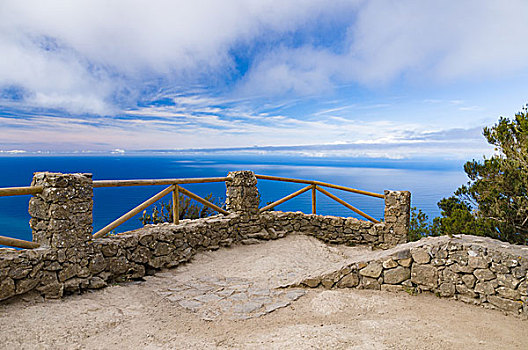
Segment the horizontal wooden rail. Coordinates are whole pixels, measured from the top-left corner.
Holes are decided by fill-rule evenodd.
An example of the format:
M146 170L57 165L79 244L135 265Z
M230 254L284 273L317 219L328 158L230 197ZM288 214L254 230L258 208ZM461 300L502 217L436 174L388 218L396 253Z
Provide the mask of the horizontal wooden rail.
M309 185L293 193L274 202L264 207L258 211L263 212L289 200L305 192L306 192L314 187L314 185Z
M0 245L2 245L20 248L31 249L40 247L40 244L34 242L17 239L8 237L0 236Z
M28 186L26 187L18 187L4 188L0 188L0 196L7 196L26 195L32 195L42 193L44 187L40 186Z
M316 189L327 196L355 212L360 215L371 221L375 223L379 223L379 221L373 218L367 214L358 209L341 199L329 192L317 186Z
M93 235L94 238L99 238L103 236L114 229L146 208L174 190L175 186L176 185L172 185L157 194L152 197L133 209L100 230Z
M203 205L211 208L216 211L225 215L229 215L230 213L223 209L208 201L189 191L183 188L184 187L177 186L179 190L182 194L186 195L192 199L196 200L197 201Z
M148 179L126 180L99 180L93 181L93 188L112 187L135 186L160 185L185 184L198 183L223 182L227 181L231 181L231 178L225 177L213 177L209 178L191 178L159 179Z
M298 183L309 184L337 189L354 193L375 197L380 198L385 198L384 194L380 194L367 191L360 190L338 185L336 185L319 181L305 180L281 177L264 175L255 175L257 179L270 180Z

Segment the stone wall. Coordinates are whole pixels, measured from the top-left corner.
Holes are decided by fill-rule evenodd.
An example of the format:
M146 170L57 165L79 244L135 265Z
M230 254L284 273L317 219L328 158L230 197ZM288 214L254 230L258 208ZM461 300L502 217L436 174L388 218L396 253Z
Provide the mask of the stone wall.
M254 215L258 214L260 197L257 187L257 180L254 173L250 171L237 171L233 172L230 172L227 177L232 181L226 181L226 210L231 213L242 213L250 215Z
M419 241L400 245L389 250L374 252L368 260L355 261L336 271L332 271L303 280L298 284L308 287L343 288L353 288L395 291L406 291L412 294L427 291L434 293L440 297L454 298L469 303L502 310L516 314L520 313L528 317L528 247L512 245L488 238L463 235L458 235L451 238L446 236L423 239Z
M82 246L91 239L92 229L93 189L91 174L66 174L42 172L35 174L31 186L44 186L42 194L37 194L29 201L29 212L31 216L30 225L33 232L33 240L43 246L50 246L64 248L71 246Z
M363 244L370 245L377 247L386 247L385 240L390 235L386 235L386 225L383 223L376 224L369 221L364 221L353 218L349 218L330 216L326 216L311 214L305 214L301 212L265 212L261 214L260 219L265 230L271 232L278 234L286 234L289 232L298 232L304 234L313 236L325 242L334 244L357 245Z
M400 204L399 192L391 193L392 199L386 204L399 210L386 210L386 223L376 224L351 218L276 212L258 213L259 195L254 174L248 171L228 173L231 180L226 183L227 208L233 213L227 216L220 215L198 220L182 220L179 225L167 224L149 226L133 231L94 240L91 235L92 229L92 204L93 191L91 174L35 173L33 184L45 187L42 193L30 199L29 209L34 240L41 244L41 248L29 250L0 249L0 300L34 290L49 298L58 298L65 294L100 288L113 281L121 281L140 278L159 269L174 267L189 260L197 251L228 246L236 243L249 244L257 243L262 240L277 239L293 232L308 234L329 243L354 245L363 244L386 248L401 240L402 230L392 229L402 223L401 217L406 204Z
M170 224L150 225L140 229L99 239L92 239L92 182L90 174L36 173L33 183L44 187L44 192L31 199L29 208L34 238L43 247L31 250L0 249L0 300L34 290L49 298L58 298L66 294L105 287L110 282L137 279L163 268L170 268L189 261L197 251L212 250L240 243L253 244L265 240L280 238L292 233L312 235L324 242L349 245L364 244L389 250L375 250L367 261L356 261L341 269L300 281L299 284L307 287L356 288L387 290L405 290L411 293L426 291L472 303L516 313L528 314L528 247L514 246L486 238L467 236L429 238L405 244L409 218L410 194L406 192L385 191L385 221L378 224L350 218L272 211L258 214L259 196L253 172L233 172L228 175L232 180L226 184L228 209L233 213L226 216L220 215L198 220L182 220L179 225Z
M407 191L391 191L387 190L384 192L385 198L384 222L386 226L385 231L385 236L383 241L386 246L393 246L407 242L407 237L410 219L410 204L411 194Z

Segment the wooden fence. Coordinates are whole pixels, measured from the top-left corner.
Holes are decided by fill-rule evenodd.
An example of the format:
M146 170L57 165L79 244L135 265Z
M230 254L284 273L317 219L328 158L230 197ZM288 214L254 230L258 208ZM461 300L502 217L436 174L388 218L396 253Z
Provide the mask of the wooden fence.
M159 179L117 180L93 180L93 188L136 186L170 185L164 189L93 234L93 239L102 237L165 196L172 193L172 211L174 224L179 224L179 197L180 193L224 215L228 216L229 212L182 187L181 184L193 184L231 181L230 177L212 177L208 178ZM258 210L262 212L273 208L301 194L311 190L312 200L312 213L316 214L317 209L316 196L317 191L327 196L372 222L378 223L379 221L346 202L323 188L324 187L380 198L384 198L385 195L318 181L296 179L264 175L255 175L257 179L307 184L307 186L267 205ZM23 187L0 188L0 196L36 195L43 192L43 186L29 186ZM29 249L38 248L41 244L9 237L0 236L0 245Z

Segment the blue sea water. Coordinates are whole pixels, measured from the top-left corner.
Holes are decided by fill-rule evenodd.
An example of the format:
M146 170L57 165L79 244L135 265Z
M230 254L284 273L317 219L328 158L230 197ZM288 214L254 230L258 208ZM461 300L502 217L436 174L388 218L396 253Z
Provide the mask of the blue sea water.
M35 171L69 172L92 172L94 180L209 177L225 176L231 170L252 170L259 174L317 180L374 192L381 193L386 189L412 191L412 205L420 208L431 217L440 215L436 204L441 198L451 195L455 189L467 181L460 162L373 160L259 156L169 155L150 155L60 156L0 156L0 187L28 186ZM98 230L161 190L163 186L136 186L134 187L106 188L94 188L94 231ZM28 203L30 196L0 197L0 235L31 240L31 232L29 225ZM328 190L346 201L375 218L382 218L384 204L382 199L334 190ZM273 201L304 187L299 184L260 180L258 186L263 204ZM359 217L340 204L318 193L317 202L318 214ZM311 193L307 192L279 206L276 210L311 212ZM212 193L216 197L225 199L225 183L220 183L184 185L190 191L203 196ZM138 215L115 230L119 232L141 227Z

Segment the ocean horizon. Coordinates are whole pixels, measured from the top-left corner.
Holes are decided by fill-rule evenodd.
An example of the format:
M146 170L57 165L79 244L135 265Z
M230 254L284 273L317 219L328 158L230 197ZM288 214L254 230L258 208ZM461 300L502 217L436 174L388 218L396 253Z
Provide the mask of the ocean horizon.
M461 161L424 159L406 160L359 158L281 156L265 155L169 154L168 153L146 154L67 155L63 154L52 155L18 154L0 156L0 187L30 186L33 173L39 171L70 173L91 172L94 180L215 177L226 176L229 171L242 170L251 170L258 174L278 176L321 181L373 192L380 193L387 189L412 191L412 204L426 213L430 219L440 214L436 203L444 197L450 196L459 186L467 182ZM94 189L94 231L98 230L161 190L164 186L136 186L128 187ZM27 210L30 196L0 197L0 235L27 240L31 240L31 230L28 223L30 218ZM383 218L384 204L382 199L335 190L329 191L377 219ZM303 187L301 184L259 180L258 185L262 204L279 199ZM317 214L362 218L345 207L318 192L317 199ZM225 198L225 183L207 183L183 185L189 190L204 197L212 192L214 198L222 202ZM311 193L306 193L278 206L275 210L311 212ZM121 232L141 227L138 214L115 230ZM167 196L161 202L168 202L171 196Z

